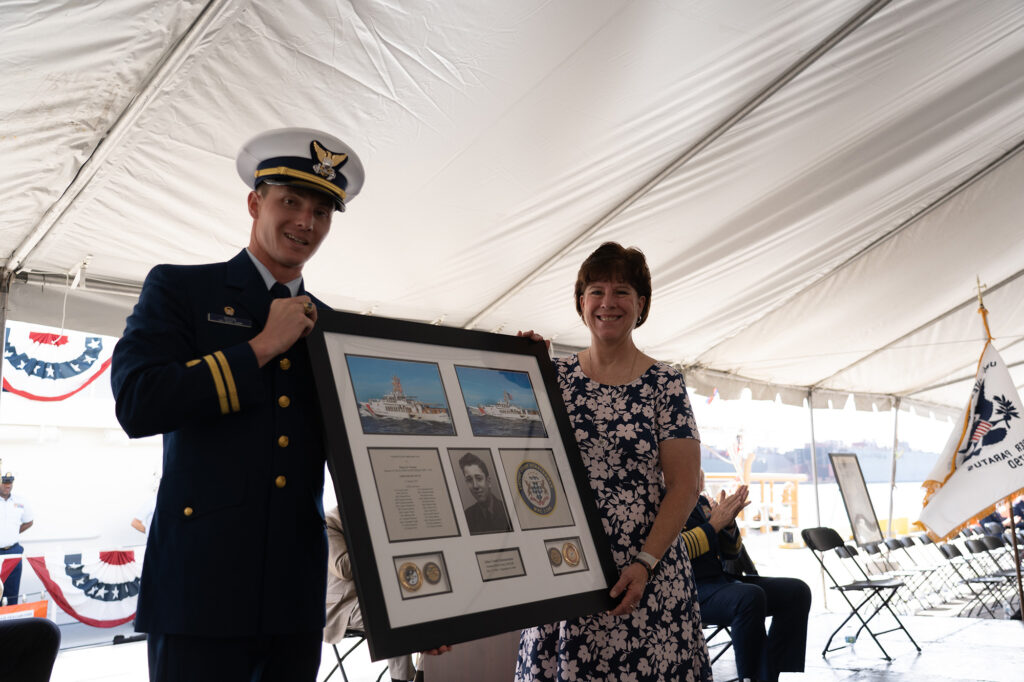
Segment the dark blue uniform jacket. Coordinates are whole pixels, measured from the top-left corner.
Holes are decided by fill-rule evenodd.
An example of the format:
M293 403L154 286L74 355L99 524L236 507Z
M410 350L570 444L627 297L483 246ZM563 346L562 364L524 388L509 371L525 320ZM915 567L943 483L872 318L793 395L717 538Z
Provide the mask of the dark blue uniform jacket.
M138 631L212 636L246 636L317 631L324 626L327 552L322 500L324 457L321 423L307 350L303 339L260 369L248 342L264 327L271 299L262 278L244 250L229 262L195 266L158 265L148 274L139 301L113 354L111 375L118 419L131 438L164 433L163 473L145 557L136 624Z

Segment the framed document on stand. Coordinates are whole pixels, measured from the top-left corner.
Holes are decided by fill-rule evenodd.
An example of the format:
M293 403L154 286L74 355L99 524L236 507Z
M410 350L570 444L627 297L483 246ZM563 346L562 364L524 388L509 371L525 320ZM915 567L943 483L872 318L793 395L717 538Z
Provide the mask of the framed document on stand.
M857 456L851 453L828 453L832 466L850 522L855 541L858 546L864 546L870 543L878 543L884 540Z
M308 341L321 407L329 468L335 485L372 659L376 660L611 609L608 593L618 576L562 400L554 369L544 345L524 338L321 310L316 329Z

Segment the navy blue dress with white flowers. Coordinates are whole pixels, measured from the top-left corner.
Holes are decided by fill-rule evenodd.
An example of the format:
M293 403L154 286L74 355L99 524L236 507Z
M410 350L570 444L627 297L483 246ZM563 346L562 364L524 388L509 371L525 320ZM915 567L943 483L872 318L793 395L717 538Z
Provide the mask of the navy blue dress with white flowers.
M576 356L556 360L560 387L618 569L622 571L642 548L666 490L657 445L671 438L700 439L681 374L666 364L656 363L637 380L621 386L601 385L585 377ZM523 630L516 669L516 682L604 680L611 682L637 682L648 680L710 681L712 677L689 559L678 537L664 554L658 572L646 588L638 608L623 617L603 613Z

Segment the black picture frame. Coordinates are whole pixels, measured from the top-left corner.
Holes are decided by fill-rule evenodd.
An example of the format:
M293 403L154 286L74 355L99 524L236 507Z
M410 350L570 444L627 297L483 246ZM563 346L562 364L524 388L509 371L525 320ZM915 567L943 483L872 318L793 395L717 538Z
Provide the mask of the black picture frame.
M857 456L851 453L829 453L830 462L838 484L856 544L861 547L871 543L883 542L884 538L875 512Z
M316 330L307 338L321 410L328 466L336 490L372 660L376 660L481 638L513 630L600 612L614 607L607 592L619 578L545 345L525 338L332 311L320 310ZM553 528L524 529L515 517L511 532L469 534L453 461L449 451L490 449L494 480L510 518L514 495L528 499L538 515L567 504L573 523L555 533L577 537L588 564L569 579L553 574L547 552ZM500 462L500 449L548 449L554 458L529 465L533 469L554 468L549 477L533 475L531 490L514 490ZM505 394L495 405L468 405L454 367L495 369L493 391ZM514 550L521 556L525 575L485 581L479 568L477 553ZM523 430L521 423L502 435L501 424L487 426L486 435L475 435L467 417L470 409L495 418L540 420L543 427ZM443 495L430 457L416 455L436 449L446 483ZM395 461L369 466L369 449L388 457L393 448ZM502 378L520 374L530 377L511 388L501 386ZM534 395L521 397L525 408L511 404L528 383ZM458 534L449 537L448 507L454 512ZM416 557L432 558L428 574L416 565ZM383 375L393 371L390 391L382 387ZM562 495L565 499L546 506L545 495ZM560 480L560 486L544 490L544 480ZM404 539L392 542L386 523ZM439 582L433 585L419 576L430 574ZM432 367L436 367L440 385L433 380Z

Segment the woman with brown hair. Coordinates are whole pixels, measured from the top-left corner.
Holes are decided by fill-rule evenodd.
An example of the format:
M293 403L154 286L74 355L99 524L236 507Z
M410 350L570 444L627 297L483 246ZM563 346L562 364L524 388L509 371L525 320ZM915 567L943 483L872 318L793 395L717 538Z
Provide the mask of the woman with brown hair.
M700 467L699 437L681 373L641 352L632 341L632 330L645 322L651 306L651 277L642 252L611 242L600 245L581 265L575 287L575 306L591 335L591 346L574 355L556 360L560 388L620 575L610 594L619 602L612 611L523 630L515 677L518 682L541 680L711 680L711 669L704 640L691 567L679 534L697 499Z

